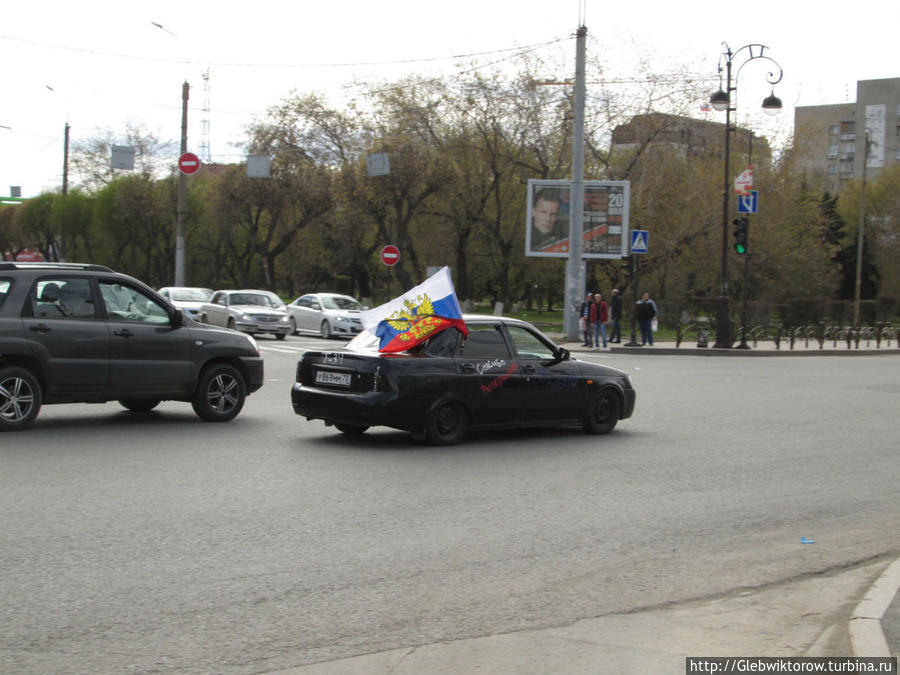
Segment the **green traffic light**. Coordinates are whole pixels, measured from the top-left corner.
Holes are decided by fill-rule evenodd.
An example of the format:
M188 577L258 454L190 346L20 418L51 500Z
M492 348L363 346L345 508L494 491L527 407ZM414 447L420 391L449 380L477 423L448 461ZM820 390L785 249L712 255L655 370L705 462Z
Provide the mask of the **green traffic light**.
M747 253L747 249L746 245L738 243L734 245L734 248L737 253L742 255Z

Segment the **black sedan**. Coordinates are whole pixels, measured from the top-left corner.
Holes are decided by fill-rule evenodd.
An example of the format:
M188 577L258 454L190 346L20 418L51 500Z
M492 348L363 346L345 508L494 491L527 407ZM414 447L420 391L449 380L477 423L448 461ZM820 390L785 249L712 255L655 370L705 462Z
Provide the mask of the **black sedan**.
M580 426L592 434L611 433L619 420L632 416L636 394L626 373L616 369L575 359L566 349L560 348L529 323L507 318L466 316L467 336L451 327L406 352L394 354L378 353L376 337L364 332L341 350L305 352L298 365L291 396L295 413L310 420L319 419L347 434L358 434L378 425L404 430L440 446L458 443L470 429L539 426Z

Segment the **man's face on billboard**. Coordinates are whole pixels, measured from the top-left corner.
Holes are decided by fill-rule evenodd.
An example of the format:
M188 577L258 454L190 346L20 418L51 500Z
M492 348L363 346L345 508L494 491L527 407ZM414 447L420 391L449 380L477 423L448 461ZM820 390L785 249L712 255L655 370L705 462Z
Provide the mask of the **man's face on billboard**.
M559 203L553 200L548 200L541 198L536 203L533 209L534 227L542 233L548 233L555 224L559 210Z

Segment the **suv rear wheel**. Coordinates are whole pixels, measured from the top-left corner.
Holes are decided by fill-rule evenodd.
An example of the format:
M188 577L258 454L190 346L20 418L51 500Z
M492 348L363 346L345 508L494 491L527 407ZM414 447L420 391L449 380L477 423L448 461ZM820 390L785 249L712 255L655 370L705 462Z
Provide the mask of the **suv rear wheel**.
M241 411L246 397L246 386L243 377L238 369L228 364L220 363L208 367L201 373L196 392L192 401L192 406L197 415L206 421L217 422L222 422L231 420Z
M14 431L23 429L30 425L36 418L42 405L42 392L39 383L29 370L15 366L0 368L0 431Z

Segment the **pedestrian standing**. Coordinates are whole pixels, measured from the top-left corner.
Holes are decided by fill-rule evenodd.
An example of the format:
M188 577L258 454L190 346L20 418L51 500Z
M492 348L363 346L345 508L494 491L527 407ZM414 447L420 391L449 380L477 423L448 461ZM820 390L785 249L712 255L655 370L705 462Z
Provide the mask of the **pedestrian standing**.
M652 321L658 314L657 304L651 299L648 292L644 292L637 304L635 310L635 317L639 323L641 334L641 341L642 345L653 345L653 338Z
M610 309L612 325L609 343L621 343L621 323L623 303L618 290L614 288L611 292L612 299Z
M593 295L591 292L587 292L585 296L585 300L581 303L579 311L580 321L580 326L583 332L584 338L583 347L591 347L591 324L590 319L591 307L593 304Z
M591 313L591 322L594 333L594 348L599 351L601 348L601 337L602 339L602 351L608 351L606 332L606 324L609 320L609 312L607 303L604 301L601 293L594 294L594 302Z

